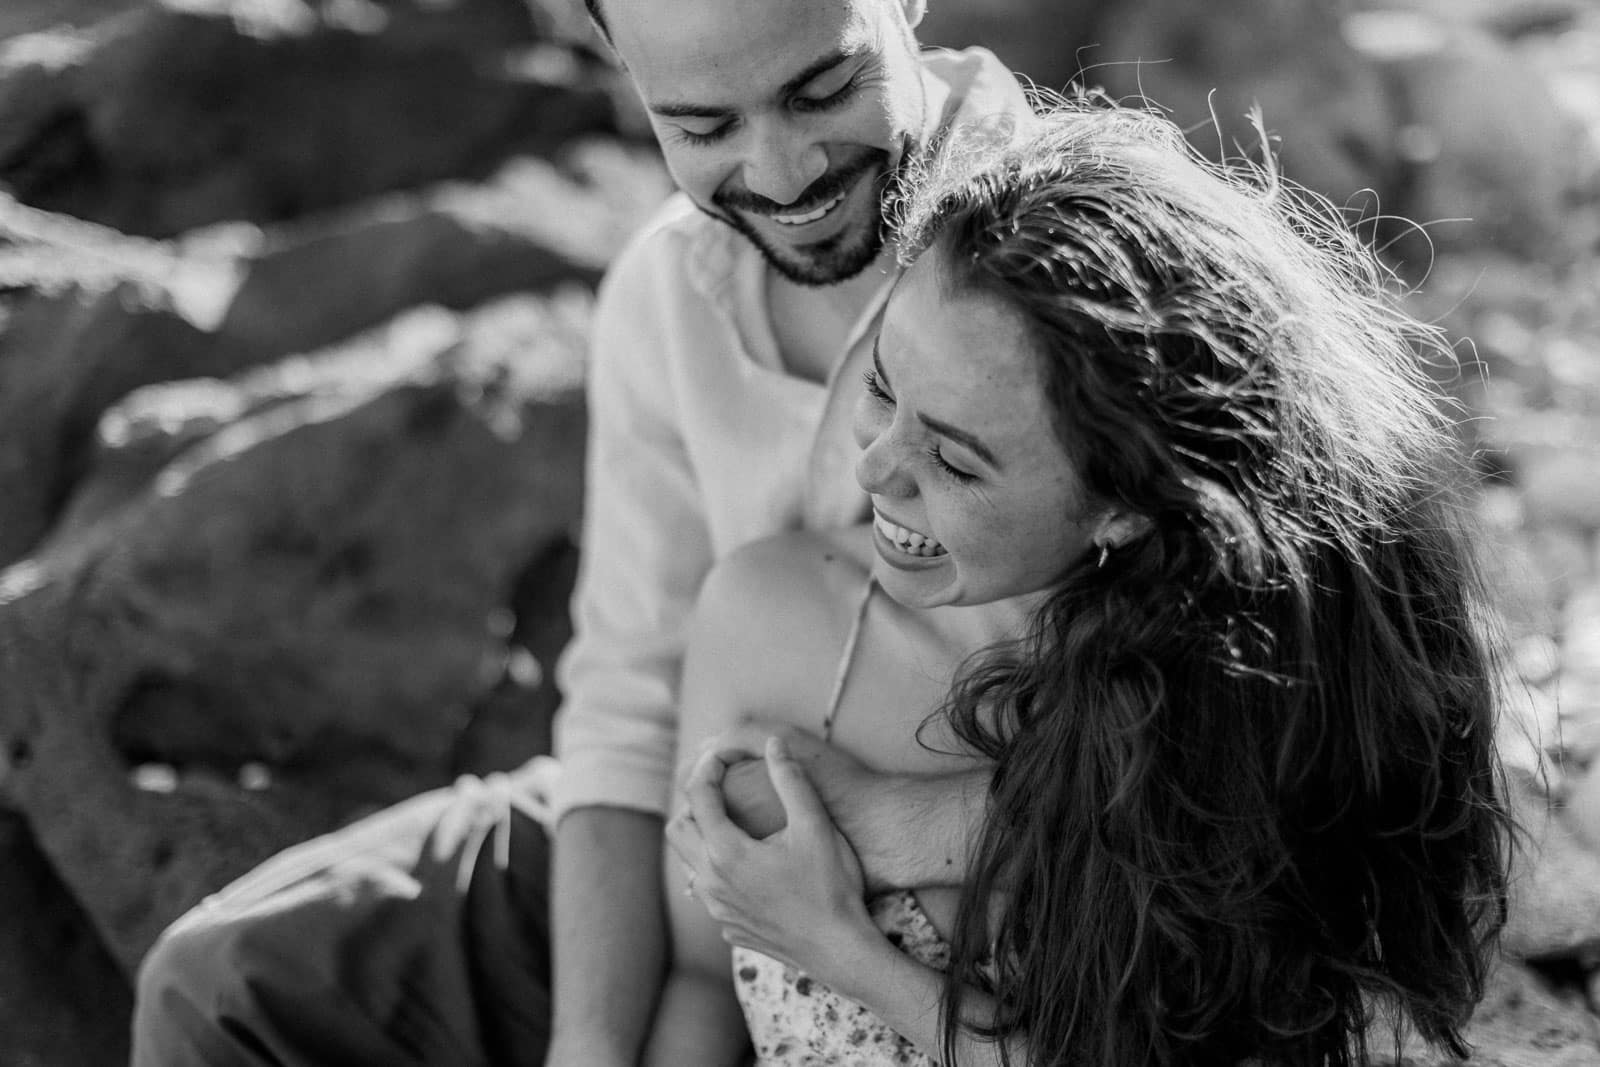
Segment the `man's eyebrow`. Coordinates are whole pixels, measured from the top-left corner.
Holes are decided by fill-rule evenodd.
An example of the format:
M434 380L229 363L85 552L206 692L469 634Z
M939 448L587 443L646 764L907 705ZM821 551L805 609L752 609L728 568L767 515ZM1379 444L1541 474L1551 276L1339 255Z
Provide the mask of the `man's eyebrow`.
M842 48L823 56L809 64L779 88L779 99L787 98L799 92L812 80L861 54L862 48ZM686 102L666 101L647 105L652 113L665 118L697 118L714 119L727 117L732 111L727 108Z
M703 118L714 119L726 117L730 113L728 109L696 104L673 102L649 105L649 110L659 116L669 118Z
M1003 469L995 455L979 438L968 432L936 418L919 413L918 418L922 424L942 435L958 442L967 447L992 468L998 471ZM875 337L872 349L872 360L875 372L883 386L890 387L889 379L882 365L879 353L879 340Z

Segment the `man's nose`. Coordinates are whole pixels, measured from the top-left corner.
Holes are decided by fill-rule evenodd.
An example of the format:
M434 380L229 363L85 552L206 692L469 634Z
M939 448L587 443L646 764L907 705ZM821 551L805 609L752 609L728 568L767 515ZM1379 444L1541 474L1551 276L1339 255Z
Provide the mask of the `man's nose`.
M745 185L752 192L781 205L794 204L815 181L825 173L828 165L826 153L822 146L804 137L803 132L790 122L772 121L762 124L752 145L752 151L744 166Z

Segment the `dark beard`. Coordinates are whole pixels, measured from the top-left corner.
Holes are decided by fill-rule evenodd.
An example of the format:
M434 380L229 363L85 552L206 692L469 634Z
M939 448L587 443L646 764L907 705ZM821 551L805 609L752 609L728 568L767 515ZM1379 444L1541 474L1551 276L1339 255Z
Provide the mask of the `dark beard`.
M746 191L719 192L712 200L718 210L706 212L733 227L757 248L770 265L787 280L805 286L823 286L842 282L858 275L877 259L885 244L884 206L897 196L905 160L912 158L909 139L899 167L890 167L888 152L879 149L866 152L856 160L820 177L793 205L781 205ZM861 231L849 230L806 246L777 245L764 238L742 212L761 214L803 214L848 191L864 175L875 171L875 217Z

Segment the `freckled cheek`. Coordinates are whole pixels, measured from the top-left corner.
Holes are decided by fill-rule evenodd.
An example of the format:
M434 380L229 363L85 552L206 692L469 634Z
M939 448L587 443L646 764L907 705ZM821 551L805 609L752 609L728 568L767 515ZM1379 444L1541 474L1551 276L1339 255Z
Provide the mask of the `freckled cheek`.
M931 534L945 547L958 568L970 572L988 569L1005 554L1005 533L984 511L979 503L969 496L964 500L943 487L925 493L924 500Z

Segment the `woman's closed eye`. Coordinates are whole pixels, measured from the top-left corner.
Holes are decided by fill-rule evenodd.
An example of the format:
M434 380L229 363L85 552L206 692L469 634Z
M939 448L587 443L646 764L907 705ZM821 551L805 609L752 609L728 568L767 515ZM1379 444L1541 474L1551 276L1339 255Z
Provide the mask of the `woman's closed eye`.
M894 399L883 386L882 381L875 369L869 368L863 372L863 379L866 390L869 395L879 402L886 405L894 405Z
M931 445L925 451L932 459L937 467L943 472L959 482L968 482L975 481L979 476L952 465L943 455L938 445Z

